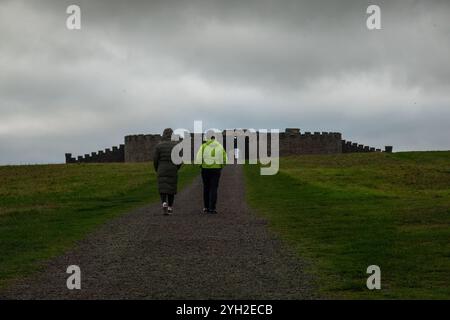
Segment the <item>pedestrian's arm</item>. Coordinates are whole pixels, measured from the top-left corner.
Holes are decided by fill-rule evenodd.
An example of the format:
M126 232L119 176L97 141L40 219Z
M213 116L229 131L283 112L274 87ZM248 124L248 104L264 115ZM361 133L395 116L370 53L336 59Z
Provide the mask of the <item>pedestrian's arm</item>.
M203 162L203 149L204 149L203 145L201 145L196 155L196 157L195 164L199 166L201 166Z

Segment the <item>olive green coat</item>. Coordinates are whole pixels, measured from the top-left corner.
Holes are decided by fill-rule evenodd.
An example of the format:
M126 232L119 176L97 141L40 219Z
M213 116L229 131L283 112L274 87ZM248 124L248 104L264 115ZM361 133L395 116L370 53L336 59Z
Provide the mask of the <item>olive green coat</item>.
M182 165L176 165L172 162L171 158L171 154L173 147L178 143L168 140L162 140L155 148L153 163L154 164L154 168L157 173L158 185L159 193L173 194L177 194L178 170Z

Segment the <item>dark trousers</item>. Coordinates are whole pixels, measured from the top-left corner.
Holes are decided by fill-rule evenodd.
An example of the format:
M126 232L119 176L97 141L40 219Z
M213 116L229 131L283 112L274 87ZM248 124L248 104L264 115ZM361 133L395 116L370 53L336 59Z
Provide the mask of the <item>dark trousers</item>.
M217 194L218 186L221 173L221 169L202 169L201 173L203 182L203 191L204 207L210 211L216 210Z
M174 194L170 194L160 193L161 201L161 203L167 202L169 207L171 207L173 206L174 198Z

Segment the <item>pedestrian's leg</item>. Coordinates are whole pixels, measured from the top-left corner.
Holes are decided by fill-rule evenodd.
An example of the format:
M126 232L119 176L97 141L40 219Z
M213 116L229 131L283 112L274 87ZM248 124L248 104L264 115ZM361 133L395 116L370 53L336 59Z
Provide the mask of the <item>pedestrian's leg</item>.
M167 210L167 214L170 215L173 213L173 208L172 208L174 200L174 194L167 194L168 204Z
M214 169L212 173L211 181L210 198L211 205L210 210L215 211L216 209L217 198L218 188L221 171L220 169Z
M202 169L201 175L202 173L203 187L203 195L204 209L205 207L208 211L209 209L209 203L210 199L209 195L210 189L209 184L210 186L209 180L209 176L208 171L210 171L206 169Z
M167 196L168 200L168 206L171 207L173 206L174 200L174 196L176 195L172 194L168 194Z
M163 214L165 214L166 216L168 207L167 201L167 197L168 195L164 193L160 193L160 194L162 205Z

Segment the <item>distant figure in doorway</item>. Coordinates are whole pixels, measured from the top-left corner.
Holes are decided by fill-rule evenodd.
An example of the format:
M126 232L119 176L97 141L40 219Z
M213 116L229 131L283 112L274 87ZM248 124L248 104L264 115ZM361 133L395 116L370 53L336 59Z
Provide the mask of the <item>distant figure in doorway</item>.
M221 169L226 165L227 159L227 155L222 145L213 136L202 145L196 154L196 164L199 164L201 168L201 173L203 184L203 197L204 205L203 212L206 213L217 214L216 205L218 194L218 189L221 172Z
M175 194L177 193L178 171L182 165L176 165L172 162L171 155L172 150L178 142L171 141L171 137L173 133L173 129L167 128L163 131L162 140L155 148L153 162L154 168L157 174L158 187L161 199L162 207L164 215L171 215L173 212L173 206Z

